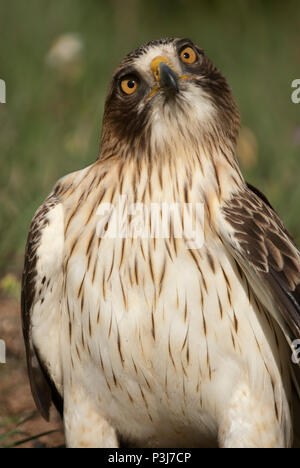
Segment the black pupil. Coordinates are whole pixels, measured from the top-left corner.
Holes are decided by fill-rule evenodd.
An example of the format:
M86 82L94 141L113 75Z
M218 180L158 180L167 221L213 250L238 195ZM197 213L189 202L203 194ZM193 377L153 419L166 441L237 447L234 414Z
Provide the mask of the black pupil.
M187 52L184 53L184 58L189 59L190 58L190 54Z
M130 88L131 89L135 87L135 81L133 80L129 80L127 84L128 88Z

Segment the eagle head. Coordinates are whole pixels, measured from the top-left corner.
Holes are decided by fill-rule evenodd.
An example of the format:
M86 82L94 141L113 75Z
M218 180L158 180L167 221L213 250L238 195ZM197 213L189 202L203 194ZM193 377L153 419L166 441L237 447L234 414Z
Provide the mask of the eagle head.
M123 155L127 156L147 154L148 158L153 154L166 151L195 142L205 145L218 144L231 148L235 146L239 125L239 114L231 90L223 76L200 48L189 39L169 38L150 42L126 56L114 73L106 100L103 123L100 156L104 158Z

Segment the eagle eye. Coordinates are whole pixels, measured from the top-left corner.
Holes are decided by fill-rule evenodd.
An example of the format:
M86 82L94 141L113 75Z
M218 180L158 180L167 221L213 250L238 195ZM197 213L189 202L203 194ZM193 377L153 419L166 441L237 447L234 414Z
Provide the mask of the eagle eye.
M182 49L180 53L180 58L182 62L189 64L193 64L195 63L197 59L197 55L193 48L189 46L187 46Z
M138 78L133 75L127 75L120 80L120 87L122 92L127 95L132 95L137 90L138 86Z

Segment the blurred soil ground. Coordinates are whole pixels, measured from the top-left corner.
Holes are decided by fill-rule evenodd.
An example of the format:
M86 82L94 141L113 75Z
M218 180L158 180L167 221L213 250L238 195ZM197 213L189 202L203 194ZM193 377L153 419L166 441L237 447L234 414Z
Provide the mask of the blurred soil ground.
M20 306L17 300L13 299L8 299L0 296L0 339L4 340L6 345L6 364L0 364L0 448L10 446L14 446L17 442L52 430L56 431L49 435L43 436L20 445L23 448L39 448L60 447L64 445L64 439L60 417L56 412L51 415L51 422L47 423L39 414L36 409L31 393L27 374L24 343L23 342L20 313Z

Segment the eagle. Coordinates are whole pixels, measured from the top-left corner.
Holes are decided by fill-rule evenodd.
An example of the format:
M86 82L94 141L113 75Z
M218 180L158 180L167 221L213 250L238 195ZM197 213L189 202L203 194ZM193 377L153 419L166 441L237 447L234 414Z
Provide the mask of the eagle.
M156 447L283 448L295 445L299 407L299 368L292 356L293 344L300 336L300 254L286 228L264 195L244 180L236 156L236 144L240 126L239 111L227 81L201 48L188 39L165 38L143 45L124 58L113 75L105 103L99 155L93 165L61 178L33 218L29 231L22 283L22 315L29 379L36 406L47 421L52 403L62 415L67 447ZM175 204L179 207L177 215L172 212L167 216L167 236L152 227L164 219L160 206L169 207ZM188 215L195 231L202 233L202 244L193 243L183 224ZM117 218L122 229L113 229Z

